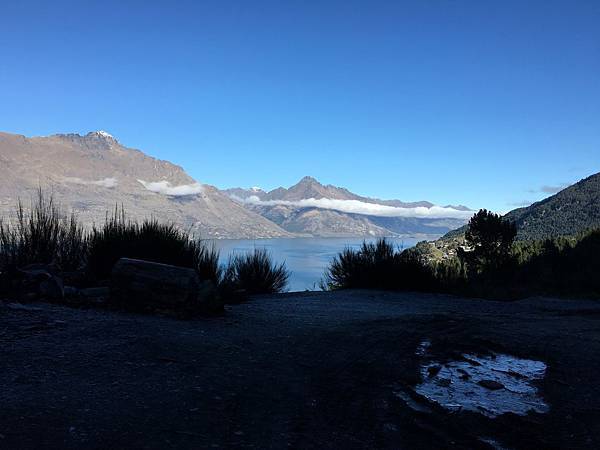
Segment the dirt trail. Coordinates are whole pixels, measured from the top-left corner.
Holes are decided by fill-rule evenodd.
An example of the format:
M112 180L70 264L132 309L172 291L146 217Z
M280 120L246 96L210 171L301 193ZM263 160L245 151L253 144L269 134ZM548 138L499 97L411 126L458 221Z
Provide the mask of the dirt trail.
M0 305L0 448L336 448L492 448L496 445L509 448L600 448L600 302L575 300L533 299L508 303L460 299L438 295L352 291L333 293L307 293L257 298L246 304L229 307L224 317L188 321L37 304L24 307L6 302ZM537 383L538 391L550 408L546 414L504 414L494 418L467 411L448 411L416 394L413 389L420 381L423 358L450 360L464 353L483 353L500 352L547 363L546 376ZM414 354L425 339L431 342L427 356Z

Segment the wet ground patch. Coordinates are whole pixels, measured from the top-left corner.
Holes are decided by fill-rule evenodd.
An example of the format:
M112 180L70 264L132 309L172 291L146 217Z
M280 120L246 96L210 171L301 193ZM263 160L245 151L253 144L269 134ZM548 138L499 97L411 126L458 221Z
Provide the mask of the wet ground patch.
M422 382L415 387L416 392L430 401L434 402L451 411L460 411L465 410L479 413L491 418L507 413L525 415L530 412L545 413L549 411L549 406L542 397L536 383L544 378L547 369L546 364L540 361L519 358L511 355L493 353L489 355L463 354L461 360L443 362L433 361L424 364L421 368Z

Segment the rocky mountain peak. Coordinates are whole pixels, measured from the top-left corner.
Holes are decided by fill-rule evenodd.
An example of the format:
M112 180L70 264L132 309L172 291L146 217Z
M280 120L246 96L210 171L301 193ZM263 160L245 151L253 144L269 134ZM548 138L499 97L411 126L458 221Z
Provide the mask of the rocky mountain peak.
M309 176L305 176L297 183L297 187L299 185L315 185L322 186L320 182L316 179L313 177Z
M63 140L70 141L78 145L82 145L87 147L94 148L98 147L103 148L109 148L120 145L116 138L107 132L102 130L88 132L88 133L83 136L77 133L56 134L52 136Z
M110 140L117 140L112 135L107 132L103 130L99 130L97 131L93 131L88 133L87 136L90 137L96 137L105 139Z
M90 140L107 144L108 145L118 144L118 142L112 135L107 132L103 130L99 130L98 131L94 131L87 133L84 137L86 140Z

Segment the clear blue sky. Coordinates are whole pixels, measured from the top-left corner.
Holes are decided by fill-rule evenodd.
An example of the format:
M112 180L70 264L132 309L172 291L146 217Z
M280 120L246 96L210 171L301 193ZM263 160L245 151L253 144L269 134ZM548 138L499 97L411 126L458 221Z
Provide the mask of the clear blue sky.
M554 187L600 171L600 1L258 1L17 1L2 2L0 9L0 130L31 135L106 129L123 143L184 166L197 180L222 187L258 185L267 188L290 185L306 174L369 196L407 200L426 199L440 204L459 203L504 211L521 202L541 199Z

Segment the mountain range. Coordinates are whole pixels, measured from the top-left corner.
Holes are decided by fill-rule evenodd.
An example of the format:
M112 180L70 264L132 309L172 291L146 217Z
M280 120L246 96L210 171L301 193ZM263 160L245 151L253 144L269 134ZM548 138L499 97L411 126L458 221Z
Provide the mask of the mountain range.
M344 188L321 184L314 178L306 177L290 188L281 187L268 192L255 188L248 189L236 188L221 190L213 186L198 183L179 166L147 155L141 151L124 146L106 131L97 131L86 134L59 134L42 137L32 137L0 132L0 217L11 217L19 198L26 201L40 188L52 192L54 198L66 209L73 210L85 226L103 223L107 213L122 205L131 219L153 217L159 220L173 222L205 238L261 238L307 236L358 236L439 235L463 225L473 212L463 206L437 206L427 201L409 202L376 199L357 195Z
M234 200L275 223L289 232L322 236L369 236L438 235L463 225L473 212L464 206L448 206L440 207L426 201L408 202L397 200L382 200L356 195L345 188L322 184L312 177L306 176L291 188L280 187L268 192L258 188L243 189L239 188L225 190Z

